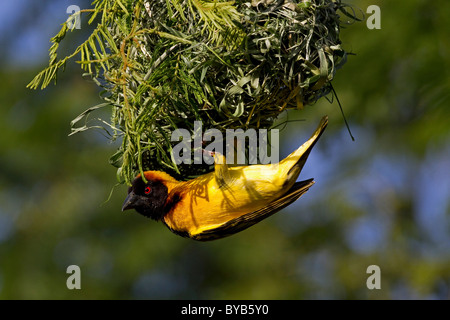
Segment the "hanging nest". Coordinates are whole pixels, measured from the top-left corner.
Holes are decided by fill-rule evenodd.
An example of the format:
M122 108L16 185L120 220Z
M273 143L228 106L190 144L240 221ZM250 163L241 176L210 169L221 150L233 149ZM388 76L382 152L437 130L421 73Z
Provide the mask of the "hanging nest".
M99 108L112 107L112 116L109 122L102 120L101 125L114 139L122 138L122 145L109 161L118 168L118 179L129 184L138 172L149 170L162 170L182 179L193 177L211 169L208 165L176 165L170 152L176 142L171 142L171 133L179 127L193 131L194 120L201 120L203 130L214 128L222 131L229 129L270 128L283 109L301 109L330 93L332 80L337 69L346 62L346 53L341 47L339 38L340 14L354 18L347 6L339 0L263 0L259 1L179 0L125 1L95 0L92 8L72 15L54 38L50 53L50 66L44 70L28 85L32 88L45 87L56 77L56 71L65 65L66 61L79 54L81 66L104 90L101 96L106 102L88 109L72 122L73 133L83 131L93 126L91 113ZM79 16L85 12L91 13L89 23L98 22L97 26L87 40L70 56L58 60L57 53L59 44Z

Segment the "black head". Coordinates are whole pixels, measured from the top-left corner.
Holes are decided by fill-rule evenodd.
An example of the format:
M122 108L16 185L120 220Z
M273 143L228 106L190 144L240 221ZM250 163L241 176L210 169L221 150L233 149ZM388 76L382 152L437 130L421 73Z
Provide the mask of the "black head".
M134 209L139 213L155 220L161 220L165 213L165 205L168 195L168 187L161 181L149 180L146 184L140 176L133 181L132 186L128 190L128 194L123 204L122 211L130 209Z

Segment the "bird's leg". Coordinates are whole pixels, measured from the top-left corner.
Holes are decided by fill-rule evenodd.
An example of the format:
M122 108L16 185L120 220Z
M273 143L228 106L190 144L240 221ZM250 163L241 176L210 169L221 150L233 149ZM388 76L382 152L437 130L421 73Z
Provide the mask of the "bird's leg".
M203 152L208 155L214 157L214 173L216 181L221 188L227 185L231 178L228 166L226 162L226 157L222 154L218 152L215 151L211 151L203 149Z

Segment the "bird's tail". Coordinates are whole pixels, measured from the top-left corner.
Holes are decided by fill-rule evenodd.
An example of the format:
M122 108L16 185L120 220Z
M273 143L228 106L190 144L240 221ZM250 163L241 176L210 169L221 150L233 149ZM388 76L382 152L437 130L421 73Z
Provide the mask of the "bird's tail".
M287 181L295 181L302 169L312 149L324 131L328 123L328 116L324 116L321 120L318 127L309 139L300 147L279 163L285 165L290 168L287 174ZM292 163L292 165L289 164Z

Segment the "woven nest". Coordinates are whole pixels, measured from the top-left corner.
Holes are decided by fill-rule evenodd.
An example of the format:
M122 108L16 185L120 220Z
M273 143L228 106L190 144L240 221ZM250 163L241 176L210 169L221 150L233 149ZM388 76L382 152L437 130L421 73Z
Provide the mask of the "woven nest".
M87 11L92 13L90 23L101 16L101 20L89 39L79 49L82 67L105 89L103 96L106 103L89 109L73 121L75 133L90 127L89 114L99 107L112 106L111 122L101 124L110 132L113 139L122 138L122 145L111 158L111 163L118 167L119 180L129 183L137 173L146 170L163 170L181 179L199 175L211 169L208 165L175 165L171 152L174 143L170 139L172 131L178 128L193 130L195 120L201 121L203 129L270 128L280 113L287 109L301 109L330 93L332 80L337 69L345 63L346 53L341 47L339 38L340 24L340 13L347 15L346 6L338 0L322 0L300 1L288 0L234 1L180 0L124 1L98 0L93 3L95 8ZM54 45L50 51L51 65L57 65L56 52L58 45L69 28L65 25L59 34L53 39ZM52 77L44 73L29 86L34 87ZM85 125L79 126L80 119L85 119Z

